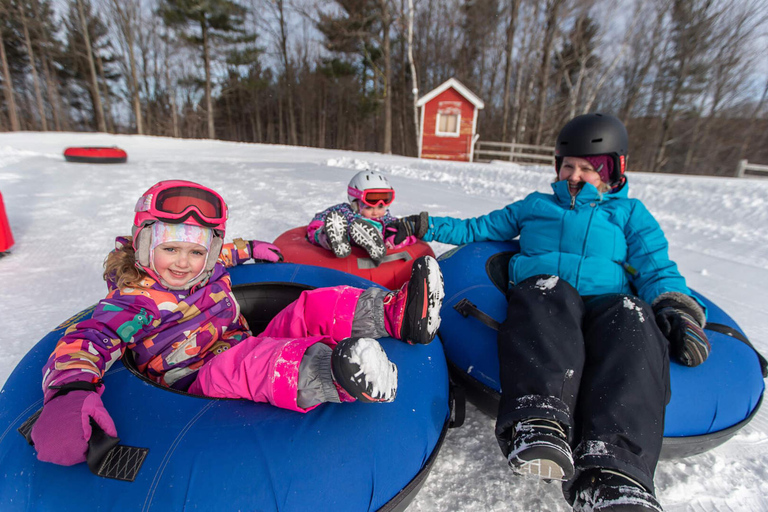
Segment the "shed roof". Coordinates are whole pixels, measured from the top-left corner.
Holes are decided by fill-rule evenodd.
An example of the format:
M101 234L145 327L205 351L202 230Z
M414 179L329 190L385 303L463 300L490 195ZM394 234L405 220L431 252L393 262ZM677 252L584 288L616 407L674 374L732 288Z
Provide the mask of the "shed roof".
M484 109L484 102L459 81L455 78L451 78L418 100L417 106L421 107L422 106L449 88L453 88L474 105L478 109Z

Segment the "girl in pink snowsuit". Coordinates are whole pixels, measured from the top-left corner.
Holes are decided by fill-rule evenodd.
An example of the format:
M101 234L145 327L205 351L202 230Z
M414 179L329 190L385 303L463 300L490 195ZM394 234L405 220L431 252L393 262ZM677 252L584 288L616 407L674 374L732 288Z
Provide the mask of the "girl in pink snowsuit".
M166 180L151 187L137 202L132 238L118 238L118 244L104 264L110 294L97 305L91 318L69 328L56 346L43 371L44 408L31 433L39 460L69 465L85 461L93 420L110 436L117 436L117 429L101 400L103 375L127 350L132 350L139 372L160 385L208 397L243 398L301 412L309 411L321 403L350 401L389 402L395 399L397 385L397 369L374 338L390 336L411 342L428 343L434 338L442 294L442 280L433 258L416 261L410 282L396 292L340 286L306 291L272 320L263 333L253 337L233 295L227 268L252 259L277 262L281 257L276 247L263 242L236 240L234 244L222 244L228 207L215 191L191 182Z

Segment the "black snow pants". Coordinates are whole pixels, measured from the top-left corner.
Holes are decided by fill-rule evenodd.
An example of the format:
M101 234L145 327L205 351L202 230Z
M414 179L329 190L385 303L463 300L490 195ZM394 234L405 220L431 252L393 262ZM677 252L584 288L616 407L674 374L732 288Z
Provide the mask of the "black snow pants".
M650 306L636 296L621 294L612 294L583 297L567 282L554 276L534 276L512 287L508 293L508 315L499 332L498 343L502 392L495 434L507 456L514 425L519 420L530 418L545 418L557 420L565 426L573 449L576 474L563 488L566 499L572 503L574 496L573 484L584 470L595 468L613 469L633 477L653 493L653 476L662 445L665 407L670 397L668 342L658 329Z

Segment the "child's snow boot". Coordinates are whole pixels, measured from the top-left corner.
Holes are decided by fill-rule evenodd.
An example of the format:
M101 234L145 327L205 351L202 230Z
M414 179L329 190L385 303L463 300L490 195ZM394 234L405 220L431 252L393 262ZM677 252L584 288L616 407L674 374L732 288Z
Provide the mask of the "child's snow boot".
M386 247L381 234L375 227L368 222L358 218L353 220L349 225L349 233L351 238L354 243L366 250L366 251L377 266L386 255Z
M430 256L422 256L414 261L409 281L402 286L398 291L390 292L384 299L384 314L386 330L391 336L410 343L429 344L433 339L441 322L440 311L444 295L443 280L442 274L436 260Z
M573 506L574 512L663 512L662 507L655 497L638 482L631 478L617 471L606 469L596 469L587 472L579 478L576 484L576 494Z
M351 254L351 245L349 241L347 233L348 229L348 223L346 217L341 213L337 211L332 211L327 214L324 223L324 231L331 249L338 258L345 258Z
M338 343L333 350L331 362L333 376L336 382L350 395L363 402L394 402L397 390L397 366L389 360L381 345L373 338L346 338Z
M535 418L521 421L515 424L510 453L508 457L509 465L516 474L537 477L547 480L567 480L574 475L574 465L570 446L564 429L560 423L553 420Z

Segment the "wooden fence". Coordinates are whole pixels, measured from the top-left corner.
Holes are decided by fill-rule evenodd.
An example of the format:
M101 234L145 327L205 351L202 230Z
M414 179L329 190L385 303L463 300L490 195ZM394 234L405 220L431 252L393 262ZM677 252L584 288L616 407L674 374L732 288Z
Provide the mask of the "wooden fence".
M488 162L492 160L507 160L513 162L530 162L544 164L554 164L554 147L512 143L480 141L478 140L475 146L473 160L477 162Z
M746 173L753 174L768 174L768 165L749 164L747 159L743 159L739 161L736 177L744 177Z

